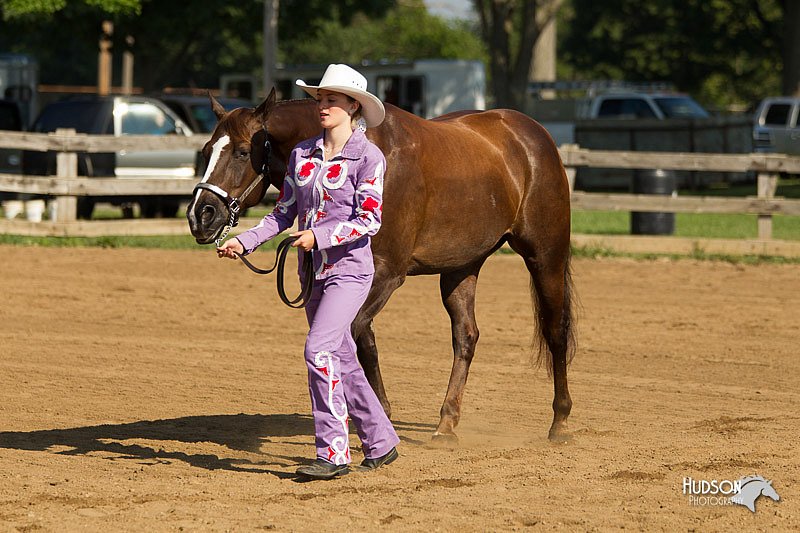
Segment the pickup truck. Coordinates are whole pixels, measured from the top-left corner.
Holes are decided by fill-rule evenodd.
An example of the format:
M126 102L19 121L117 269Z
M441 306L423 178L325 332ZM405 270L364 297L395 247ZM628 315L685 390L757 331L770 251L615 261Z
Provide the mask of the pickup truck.
M753 118L753 139L755 152L774 152L800 156L800 97L769 97L761 101Z
M174 135L193 136L193 131L164 104L156 99L134 96L91 96L70 98L49 104L41 112L31 127L31 131L41 133L53 132L59 128L73 128L79 133L101 135ZM196 175L197 151L190 149L177 149L158 151L120 151L113 153L78 153L78 175L91 177L124 177L128 176L191 177ZM78 199L78 218L91 218L95 204L102 201L121 206L126 216L132 216L131 204L138 203L143 217L175 217L179 208L180 198L172 196L162 197L151 196L131 197L112 196L108 197L85 197ZM22 163L23 173L31 175L54 175L56 171L56 152L24 151Z
M530 102L528 114L541 123L547 129L558 145L575 143L575 121L597 119L628 120L704 119L710 117L709 113L698 103L687 95L667 93L642 93L627 92L623 93L607 93L588 98L568 100L538 100Z

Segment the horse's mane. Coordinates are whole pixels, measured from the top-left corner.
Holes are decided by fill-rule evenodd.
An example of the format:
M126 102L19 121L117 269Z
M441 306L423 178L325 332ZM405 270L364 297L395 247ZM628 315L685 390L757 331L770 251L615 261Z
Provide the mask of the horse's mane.
M747 484L752 483L750 482L758 481L768 483L766 479L759 475L754 475L752 476L748 476L741 479L740 478L741 486L743 487Z
M302 98L300 99L295 99L283 100L277 101L274 105L274 107L280 107L292 105L305 104L311 99L307 98Z

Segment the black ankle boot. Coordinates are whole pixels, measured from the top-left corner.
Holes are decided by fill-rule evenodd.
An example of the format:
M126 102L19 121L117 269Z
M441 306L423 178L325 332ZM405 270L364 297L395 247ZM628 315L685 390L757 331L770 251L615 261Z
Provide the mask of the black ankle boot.
M348 464L341 465L337 465L321 459L317 459L310 464L299 467L296 471L297 475L308 479L327 480L350 473Z
M396 460L399 456L396 448L392 448L389 452L382 456L375 458L365 458L362 462L360 468L362 470L374 470L382 466L387 465Z

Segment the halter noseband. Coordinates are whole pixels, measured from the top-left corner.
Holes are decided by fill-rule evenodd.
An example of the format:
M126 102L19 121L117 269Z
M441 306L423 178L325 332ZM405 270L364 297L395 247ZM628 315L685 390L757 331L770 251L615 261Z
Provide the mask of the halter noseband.
M249 194L253 191L256 186L262 182L269 171L269 165L271 153L271 146L266 125L265 123L263 129L265 138L264 143L264 155L262 159L262 165L258 175L242 194L238 197L233 197L226 191L220 187L206 182L198 183L195 187L192 194L196 194L198 190L206 190L218 196L225 204L228 210L228 222L221 230L218 237L214 239L215 244L219 247L222 241L228 234L232 228L237 226L242 204Z

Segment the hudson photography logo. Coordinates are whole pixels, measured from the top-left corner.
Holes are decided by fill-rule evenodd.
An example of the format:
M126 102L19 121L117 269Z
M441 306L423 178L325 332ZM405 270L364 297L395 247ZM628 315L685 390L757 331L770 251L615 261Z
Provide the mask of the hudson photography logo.
M756 475L743 477L737 480L697 480L690 477L683 477L682 488L683 494L688 496L689 504L693 506L726 506L741 505L746 507L755 514L755 502L762 495L777 501L781 500L771 481L765 479L761 476Z

